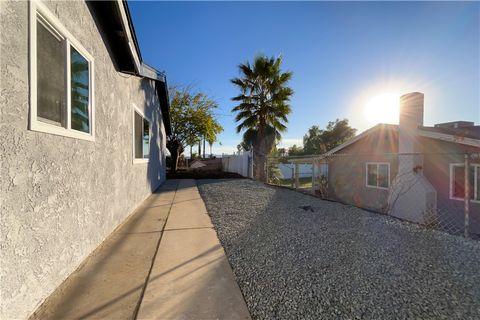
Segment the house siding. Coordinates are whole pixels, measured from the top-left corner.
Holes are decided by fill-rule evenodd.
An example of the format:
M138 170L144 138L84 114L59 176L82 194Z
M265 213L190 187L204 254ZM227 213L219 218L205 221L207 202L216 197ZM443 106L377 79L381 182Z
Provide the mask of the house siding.
M398 173L398 156L385 154L398 152L398 136L394 131L380 130L338 151L329 161L329 182L328 189L330 198L341 202L376 211L384 212L387 207L389 190L366 187L365 174L365 166L367 162L390 162L390 184ZM437 192L437 217L441 225L446 226L449 230L463 230L464 222L464 201L450 199L449 189L450 185L450 163L464 163L464 153L469 152L480 153L479 148L465 146L460 144L420 137L417 141L424 153L422 170L424 175ZM470 201L470 233L480 234L480 203ZM480 159L472 159L471 163L480 164Z
M330 198L341 202L376 211L384 212L387 206L388 190L369 187L366 186L366 163L371 162L385 162L390 163L390 184L391 184L397 172L398 164L397 157L384 154L398 152L398 135L394 130L386 129L380 129L375 133L370 135L350 145L333 155L329 161L329 171L328 194Z
M425 151L423 171L425 176L435 188L437 192L437 202L438 218L444 220L444 223L450 225L452 229L462 230L464 225L464 201L450 199L450 164L455 163L464 163L464 153L469 152L475 152L480 153L480 148L469 147L454 143L426 138L420 139ZM470 232L480 234L480 203L470 202L470 216L471 224ZM472 159L471 163L480 164L480 159Z
M95 59L94 87L95 111L95 142L87 141L28 130L29 116L29 57L28 2L0 1L0 8L0 87L1 91L0 106L0 191L1 219L0 224L1 246L0 255L1 319L27 318L59 284L78 267L83 260L154 190L165 180L165 132L154 81L118 73L86 2L43 2ZM150 163L133 164L132 121L134 104L152 120L152 133Z

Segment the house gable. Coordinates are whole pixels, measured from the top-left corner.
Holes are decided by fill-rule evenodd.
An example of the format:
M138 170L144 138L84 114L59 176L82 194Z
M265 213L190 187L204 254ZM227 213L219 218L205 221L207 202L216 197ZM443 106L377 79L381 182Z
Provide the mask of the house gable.
M396 125L382 124L378 124L337 147L326 153L326 155L343 154L371 154L394 153L398 152L398 129Z

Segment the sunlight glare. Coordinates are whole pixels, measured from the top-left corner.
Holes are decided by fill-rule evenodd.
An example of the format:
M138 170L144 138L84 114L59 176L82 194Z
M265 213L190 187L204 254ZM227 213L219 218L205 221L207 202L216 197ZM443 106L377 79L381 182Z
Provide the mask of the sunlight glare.
M399 95L391 93L384 93L374 97L365 105L364 110L364 115L367 120L368 121L373 124L384 123L389 123L393 124L398 123L399 113Z

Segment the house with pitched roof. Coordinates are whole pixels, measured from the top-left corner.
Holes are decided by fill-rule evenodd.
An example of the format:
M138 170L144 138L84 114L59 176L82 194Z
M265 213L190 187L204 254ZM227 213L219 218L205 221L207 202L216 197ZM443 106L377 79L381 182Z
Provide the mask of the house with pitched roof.
M427 225L436 223L452 230L463 230L467 218L468 232L480 235L480 126L470 121L457 121L437 124L433 126L424 126L424 94L416 92L401 96L399 125L378 124L327 153L323 162L328 162L328 197L346 203L391 215L406 220ZM469 168L465 174L465 163Z

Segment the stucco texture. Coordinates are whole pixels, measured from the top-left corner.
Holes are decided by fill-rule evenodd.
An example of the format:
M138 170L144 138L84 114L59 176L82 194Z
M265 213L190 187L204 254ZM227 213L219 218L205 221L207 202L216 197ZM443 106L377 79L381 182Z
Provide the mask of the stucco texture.
M437 192L437 209L439 214L438 218L455 230L463 230L464 226L464 201L460 200L455 200L450 198L450 164L464 163L464 153L475 153L480 154L480 148L470 147L454 143L426 138L421 138L421 142L424 148L426 154L424 158L424 175L434 186ZM469 231L480 236L480 203L471 201L469 205L470 207L470 220ZM480 164L480 159L474 157L470 157L470 164ZM439 152L447 153L449 154L434 154Z
M329 162L328 175L329 173L328 196L333 199L360 207L381 212L385 212L387 206L388 190L371 187L366 187L366 162L381 162L390 163L390 185L397 173L398 166L397 157L387 154L398 152L398 136L395 130L387 129L380 129L377 133L368 136L343 149L331 158Z
M29 106L28 45L28 2L0 2L0 67L1 71L0 126L0 195L1 217L0 226L1 246L0 257L1 319L23 319L28 317L43 301L132 211L144 199L165 180L165 135L154 81L118 73L88 6L85 2L44 2L47 6L95 59L94 87L95 109L95 142L82 140L28 130ZM133 108L134 104L152 120L152 133L150 162L134 165L132 152Z

